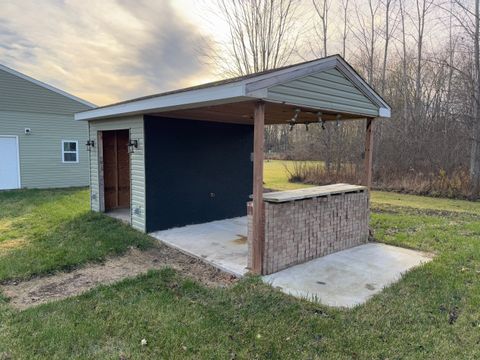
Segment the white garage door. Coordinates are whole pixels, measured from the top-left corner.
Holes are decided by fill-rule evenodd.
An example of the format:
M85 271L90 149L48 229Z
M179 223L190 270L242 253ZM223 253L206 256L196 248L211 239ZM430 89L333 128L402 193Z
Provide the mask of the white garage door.
M6 136L0 135L0 190L11 189L15 189L20 187L19 174L18 138L17 137L11 136Z

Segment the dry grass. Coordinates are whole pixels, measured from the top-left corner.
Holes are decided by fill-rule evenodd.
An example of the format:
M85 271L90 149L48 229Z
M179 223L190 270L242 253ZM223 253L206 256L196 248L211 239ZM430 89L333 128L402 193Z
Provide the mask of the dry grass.
M406 193L439 197L456 198L471 199L475 198L470 189L470 178L467 169L459 169L456 172L449 174L443 170L436 172L418 172L412 171L402 174L395 173L387 170L379 171L376 177L375 187L384 190L396 191Z
M404 193L439 197L463 199L476 199L479 195L471 193L471 186L469 174L467 169L459 169L451 174L443 170L435 172L418 172L413 170L405 172L395 171L391 169L376 169L374 176L374 188L378 190L394 191ZM323 162L292 161L288 162L284 162L284 170L287 175L289 182L316 185L325 185L335 183L342 183L361 184L363 173L362 167L349 164L336 168L327 169Z
M11 250L15 250L15 249L24 247L29 242L24 238L17 238L13 239L0 242L0 256L5 255L7 251Z
M337 169L327 169L324 163L304 162L293 161L291 166L285 165L285 170L288 175L289 182L298 182L315 185L325 185L335 183L344 183L359 184L361 180L360 172L352 165L345 165Z

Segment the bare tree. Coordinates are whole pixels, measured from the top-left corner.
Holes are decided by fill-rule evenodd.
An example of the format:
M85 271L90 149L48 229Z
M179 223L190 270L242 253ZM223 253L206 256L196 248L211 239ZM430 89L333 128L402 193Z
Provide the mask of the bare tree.
M407 77L407 54L406 25L405 21L406 17L405 0L400 0L399 4L400 7L401 31L402 63L402 76L403 98L403 117L404 127L408 126L407 116L408 116L408 100L407 86L408 82Z
M381 83L380 87L382 94L385 92L385 87L388 58L390 41L391 41L392 33L395 30L398 23L398 18L396 17L392 18L393 8L394 4L394 0L384 0L384 25L385 23L383 34L384 40L384 44L383 61L382 68Z
M342 7L343 21L342 42L342 57L346 58L346 45L348 33L348 18L349 4L349 0L342 0Z
M295 29L297 10L300 2L293 0L216 0L216 7L218 14L228 24L229 34L227 42L218 44L216 49L209 49L208 58L212 62L225 73L229 75L243 75L279 67L288 63L295 49L298 37L298 33Z
M480 191L480 107L479 0L344 0L336 2L328 0L216 0L216 11L227 23L229 31L226 42L221 44L211 57L226 75L241 75L281 66L293 60L293 56L308 58L312 53L322 57L333 52L335 48L378 90L392 107L392 119L381 123L376 129L375 143L376 153L374 168L377 185L387 188L457 196L478 195ZM266 129L266 149L274 155L305 159L325 160L323 171L327 178L318 181L337 181L347 171L353 182L356 177L354 172L361 168L361 151L364 129L354 122L337 126L335 122L326 123L324 128L312 126L309 131L297 126L292 132L286 126ZM295 48L296 41L310 43L310 48ZM315 28L306 25L314 18Z
M426 18L433 3L433 0L416 0L416 14L415 21L412 22L416 30L416 35L415 39L417 46L416 74L415 79L415 106L414 110L417 116L420 113L422 84L421 75L422 77L423 52Z
M363 65L366 71L367 79L369 83L373 84L374 80L375 62L375 56L377 40L377 14L380 7L380 0L368 0L366 15L363 8L356 1L355 5L356 21L352 32L355 39L359 44L360 55L363 56L363 59L359 59L359 63Z
M475 74L474 99L473 103L474 107L473 111L474 117L474 127L471 154L471 160L470 171L472 179L472 183L474 192L478 193L480 189L480 103L479 105L480 97L480 51L479 47L480 35L480 5L479 7L480 0L475 0L475 9L473 13L474 21L473 42L474 40L474 76Z
M316 14L320 20L320 29L316 26L314 27L317 35L321 40L323 44L322 56L326 57L328 54L327 48L328 30L328 25L330 4L330 0L312 0L312 1Z
M471 83L471 90L472 98L471 121L468 122L471 127L470 165L469 169L471 180L471 191L476 197L480 192L480 44L480 0L467 1L459 0L452 0L453 6L447 10L452 17L456 19L458 27L462 28L470 43L467 47L472 52L473 60L470 68L462 69L454 65L451 58L449 64L451 68L455 69L465 81Z

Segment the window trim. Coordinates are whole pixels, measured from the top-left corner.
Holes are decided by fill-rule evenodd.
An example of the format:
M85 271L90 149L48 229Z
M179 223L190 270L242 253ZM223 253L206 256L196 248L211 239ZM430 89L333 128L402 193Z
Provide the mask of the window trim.
M79 163L79 155L78 140L62 140L61 148L62 152L61 154L62 158L62 163L68 164L72 164ZM76 151L65 151L64 148L64 144L67 143L75 143L76 145ZM65 161L65 154L72 154L70 153L75 153L76 155L76 161Z

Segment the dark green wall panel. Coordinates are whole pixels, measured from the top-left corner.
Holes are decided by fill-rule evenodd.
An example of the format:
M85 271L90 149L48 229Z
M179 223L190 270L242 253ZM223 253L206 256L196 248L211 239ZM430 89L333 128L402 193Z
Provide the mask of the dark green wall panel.
M178 119L173 119L145 116L145 158L147 232L246 215L246 204L252 191L253 166L250 157L253 147L253 126Z

